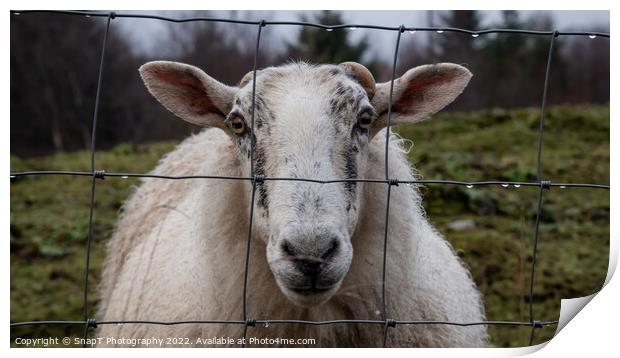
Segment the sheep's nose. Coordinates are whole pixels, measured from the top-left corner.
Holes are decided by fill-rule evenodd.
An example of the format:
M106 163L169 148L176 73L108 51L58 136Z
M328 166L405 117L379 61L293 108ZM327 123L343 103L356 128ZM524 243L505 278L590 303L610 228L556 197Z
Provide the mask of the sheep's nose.
M292 241L284 239L281 243L281 248L283 255L300 261L306 262L305 266L312 267L316 267L315 262L328 261L339 254L340 242L338 238L334 237L332 239L315 241L311 243L307 242L293 243ZM305 272L301 268L300 271ZM307 270L314 271L309 269Z
M281 244L281 249L284 256L290 258L296 269L313 283L317 281L324 267L328 266L334 258L338 255L340 244L338 238L333 237L329 239L316 239L312 242L308 241L304 241L294 242L290 240L283 240Z
M285 289L285 292L296 295L295 297L309 297L315 295L322 295L336 290L343 278L350 263L350 258L347 240L334 230L310 231L312 230L291 230L279 239L276 247L268 251L268 255L272 255L272 261L276 268L275 274L281 288Z

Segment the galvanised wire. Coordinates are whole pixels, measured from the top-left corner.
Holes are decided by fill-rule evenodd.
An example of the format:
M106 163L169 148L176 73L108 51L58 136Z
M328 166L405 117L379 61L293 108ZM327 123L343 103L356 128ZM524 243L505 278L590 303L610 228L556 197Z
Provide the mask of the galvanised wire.
M91 192L88 223L88 231L85 258L86 264L85 263L83 299L84 304L83 309L84 320L88 322L89 318L88 303L88 298L89 276L91 245L93 233L93 218L97 177L95 155L97 121L98 117L101 93L101 87L107 42L111 18L112 20L112 13L110 13L107 18L105 31L103 37L103 43L101 53L94 108L91 133L91 169L92 173L91 186ZM89 324L86 324L84 331L84 343L88 335Z
M258 30L256 40L256 45L254 55L254 60L252 76L252 99L251 118L250 171L252 178L252 185L250 209L247 241L246 245L245 264L243 287L243 319L245 322L243 334L242 347L245 347L246 338L248 327L254 326L253 319L248 317L247 308L247 288L249 269L249 264L253 222L256 187L258 183L262 183L262 176L256 176L255 172L254 153L256 144L255 131L255 105L257 66L258 55L262 30L265 21L261 21L258 25Z
M163 325L206 324L227 324L246 325L248 321L242 320L195 320L173 321L130 320L111 320L109 321L99 321L93 322L97 325L105 325L140 324ZM532 322L514 321L491 321L469 322L462 322L431 320L394 320L393 323L400 325L449 325L465 327L471 326L486 325L524 326L528 327L532 326ZM252 323L269 325L276 324L326 325L337 324L364 324L385 325L387 320L333 320L319 321L297 320L253 320ZM87 321L52 320L48 321L28 321L11 323L12 327L22 326L43 325L85 325ZM535 324L539 328L558 324L559 320L553 320L549 321L536 321Z
M399 184L389 177L389 156L390 134L391 119L393 102L393 94L397 62L401 36L404 31L404 25L401 25L397 33L396 41L393 59L391 79L390 80L390 87L387 114L385 151L384 155L385 165L385 179L387 182L387 195L385 216L384 225L384 241L383 246L382 269L381 296L381 315L385 322L383 340L383 348L387 347L388 333L389 328L396 325L388 318L388 314L386 308L386 291L385 287L386 279L387 257L388 234L391 194L392 186Z
M354 179L348 178L323 180L306 178L265 177L260 178L265 181L295 181L325 184L352 182L379 183L391 183L412 185L415 184L434 184L457 185L470 187L479 186L501 186L505 188L512 186L516 188L522 187L538 187L543 186L544 188L557 187L562 189L569 188L610 189L610 185L602 184L574 183L553 183L547 180L533 182L488 180L484 181L433 180L419 179L421 180L406 180L390 179L392 180L364 178ZM210 179L252 181L254 177L228 176L192 175L188 176L177 176L161 175L149 173L106 172L102 170L96 170L95 175L98 179L113 178L120 178L124 179L133 178L143 178L173 180L206 179ZM91 177L94 172L74 171L29 171L25 172L16 172L10 173L10 178L14 179L26 177L54 175L63 176L86 176Z
M243 339L247 336L248 328L260 324L299 324L308 325L363 324L384 325L383 346L388 347L388 329L400 325L448 325L465 327L481 325L512 326L531 326L529 342L533 343L535 329L558 324L558 321L538 321L533 316L533 297L540 219L543 203L543 191L555 187L564 188L610 189L610 185L585 183L555 183L543 179L541 158L543 143L545 109L555 40L558 36L584 36L609 38L610 34L600 32L542 31L515 29L496 29L472 30L449 27L393 27L359 24L326 25L299 21L251 21L204 17L176 18L144 14L90 11L25 10L11 12L15 15L40 13L107 18L100 59L91 136L91 171L38 171L14 172L9 175L11 179L36 176L60 175L65 176L91 176L91 197L90 201L83 292L83 321L62 320L15 322L11 323L10 327L40 325L81 325L85 327L84 337L88 337L89 329L108 324L141 324L164 325L201 324L235 324L244 326ZM252 97L250 164L251 177L194 175L190 176L169 176L144 173L128 173L108 172L96 169L95 156L96 130L101 94L105 53L111 20L117 18L147 19L179 23L188 22L210 22L255 25L258 29L254 55ZM530 182L488 180L484 181L438 180L401 180L389 177L388 157L392 98L398 52L401 36L405 31L416 32L452 32L469 34L473 36L507 33L542 36L550 36L550 42L541 104L537 156L537 182ZM137 320L99 321L89 317L88 304L88 284L95 198L96 179L113 178L147 178L169 180L207 179L212 180L239 180L250 181L252 186L243 288L243 320L206 320L160 321ZM397 32L390 85L385 152L385 179L362 178L321 180L309 178L285 178L256 175L254 168L254 154L255 146L254 127L257 62L262 28L266 26L304 26L329 30L362 28ZM511 321L494 321L464 322L421 320L391 320L386 309L385 285L391 188L400 184L412 185L419 184L459 185L470 188L478 186L525 187L538 187L538 195L529 290L529 322ZM247 300L249 261L252 236L253 211L256 186L268 180L275 181L287 180L323 184L354 182L381 183L387 184L387 192L382 273L381 320L368 320L364 319L319 321L254 319L248 314Z
M537 180L540 182L542 178L542 154L544 131L544 119L547 96L552 59L555 40L557 36L557 31L553 31L555 33L551 36L546 67L541 105L539 125L539 134L537 152ZM541 185L538 192L538 198L536 216L534 230L534 237L531 268L530 273L529 298L529 317L531 322L534 322L533 305L534 284L539 237L539 233L540 219L543 202L543 194L545 187ZM533 344L534 335L537 327L533 324L530 334L529 345Z
M327 25L316 23L297 21L252 21L231 19L202 17L176 18L146 14L140 14L112 12L113 17L123 18L144 19L156 20L179 23L190 22L207 22L230 23L252 25L259 25L264 22L265 25L283 25L311 27L325 29L355 29L360 28L393 31L399 31L400 27L393 27L363 24L349 24ZM473 30L450 27L404 27L405 31L436 32L455 32L473 35L480 35L498 33L508 33L534 35L544 36L545 35L553 35L555 31L546 31L515 29L507 29L495 28L480 30ZM89 17L105 17L109 16L110 12L92 11L68 11L46 10L15 10L11 12L16 15L35 13L47 13L84 16ZM600 32L566 31L557 31L558 35L579 36L587 36L610 37L609 33Z

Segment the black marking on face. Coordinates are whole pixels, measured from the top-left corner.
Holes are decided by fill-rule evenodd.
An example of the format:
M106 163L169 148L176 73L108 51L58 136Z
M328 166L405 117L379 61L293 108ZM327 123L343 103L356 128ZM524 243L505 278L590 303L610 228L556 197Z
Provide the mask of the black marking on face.
M322 207L322 198L320 196L316 196L314 201L314 205L315 209L317 212L321 211Z
M355 119L355 115L362 100L367 97L364 91L356 87L348 86L339 81L336 85L329 103L329 110L328 114L336 120L344 121L348 121Z
M295 202L295 206L298 213L303 216L306 212L306 200L299 200Z
M258 120L256 121L260 124L257 124L258 129L264 129L265 132L264 135L271 136L271 132L272 124L275 118L274 112L272 111L271 106L267 100L266 101L262 95L259 102L257 100L257 116Z
M332 98L330 101L329 107L329 111L331 115L336 115L336 113L338 113L339 104L340 100L337 98ZM339 123L337 123L338 118L334 118L334 122L335 126L336 134L340 134L340 127Z
M254 101L255 106L254 121L254 143L258 143L256 139L266 135L267 137L271 135L271 128L275 115L268 101L260 89L257 89ZM250 92L245 95L235 99L235 108L233 112L243 113L248 130L246 136L239 136L236 140L240 153L248 159L252 158L250 148L251 144L250 140L250 136L252 125L252 93Z
M254 153L254 159L255 163L254 168L255 175L265 176L265 155L264 150L262 146L256 146ZM257 189L259 194L258 202L258 206L264 209L267 217L269 215L268 210L268 203L269 197L267 187L264 181L256 184Z
M355 154L349 151L345 151L345 179L353 179L357 178L357 163L355 159ZM357 183L353 181L345 182L345 188L350 195L352 195Z
M367 97L366 92L359 86L352 84L348 81L340 80L333 85L331 93L331 97L328 103L327 114L333 121L336 135L341 134L344 127L350 135L335 153L332 151L329 156L333 162L334 155L339 155L343 164L342 170L345 179L358 179L358 161L361 149L366 145L368 130L360 127L357 122L358 113L363 102ZM358 183L354 181L347 181L342 183L346 192L346 211L355 210L355 200L357 193ZM334 75L337 73L341 75L347 72L340 69L337 71L330 71L329 73ZM357 81L354 77L349 76L352 80Z
M357 150L357 146L351 142L349 145L345 146L344 152L343 152L345 164L344 170L346 179L357 179L358 175L357 156L359 150ZM357 185L357 182L353 181L348 181L343 183L346 193L346 197L347 211L350 211L352 203L355 197Z
M336 110L338 115L340 116L348 107L348 101L346 97L341 99L339 105L338 105Z
M266 164L265 147L262 142L261 138L269 138L271 134L271 127L275 117L273 112L265 97L260 90L257 90L254 98L255 108L255 127L254 140L255 144L254 153L254 175L268 176L265 169ZM268 187L266 182L257 183L258 198L257 205L264 210L263 217L269 217L269 196ZM248 105L247 111L251 113L252 97L252 93L249 93L246 97L244 102Z
M334 95L337 97L339 97L343 95L346 91L348 87L342 82L340 82L340 81L336 83L335 91Z
M262 128L263 122L261 113L261 109L263 106L262 97L261 97L257 95L255 98L254 104L255 112L254 116L255 120L256 129L258 129ZM251 114L252 109L251 106L249 110Z
M335 76L339 75L343 73L343 69L339 66L331 66L328 71L328 72L331 76Z

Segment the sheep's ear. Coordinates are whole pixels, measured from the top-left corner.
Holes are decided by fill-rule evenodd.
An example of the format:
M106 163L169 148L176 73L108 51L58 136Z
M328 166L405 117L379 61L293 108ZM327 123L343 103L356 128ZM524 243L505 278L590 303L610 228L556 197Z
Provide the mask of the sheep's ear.
M223 84L212 78L200 69L190 65L175 62L163 61L153 61L142 65L139 70L141 76L150 93L166 108L177 116L186 121L200 126L211 127L218 127L228 131L228 127L224 123L225 116L231 110L234 97L238 89Z
M394 81L392 101L392 113L389 124L414 123L426 119L452 102L461 94L472 76L470 71L459 65L448 63L441 63L432 65L423 65L409 70L402 76ZM377 85L375 94L372 100L372 104L379 116L378 120L372 125L375 132L386 126L388 106L390 95L390 82L386 82Z

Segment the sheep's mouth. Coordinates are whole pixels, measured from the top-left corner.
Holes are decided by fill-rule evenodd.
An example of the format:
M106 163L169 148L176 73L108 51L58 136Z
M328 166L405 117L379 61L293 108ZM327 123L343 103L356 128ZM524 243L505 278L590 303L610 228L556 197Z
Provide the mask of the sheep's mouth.
M322 288L318 288L313 286L311 287L303 288L299 288L289 287L288 289L298 294L304 295L308 295L319 294L325 293L334 289L334 287Z
M310 286L301 288L299 287L289 287L278 282L281 290L287 297L290 300L295 304L304 307L310 307L317 306L328 301L336 292L340 285L338 284L328 287L322 287Z

